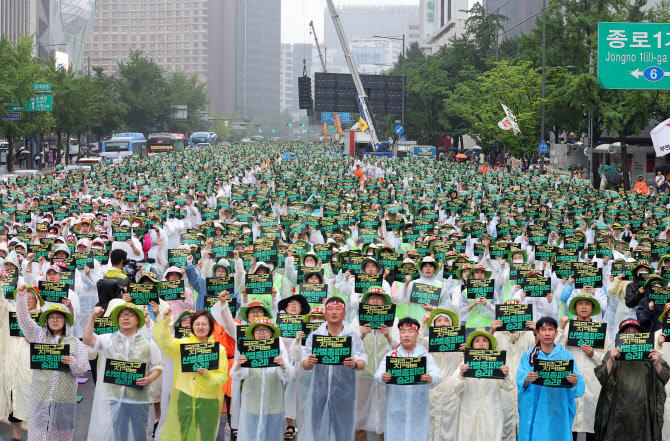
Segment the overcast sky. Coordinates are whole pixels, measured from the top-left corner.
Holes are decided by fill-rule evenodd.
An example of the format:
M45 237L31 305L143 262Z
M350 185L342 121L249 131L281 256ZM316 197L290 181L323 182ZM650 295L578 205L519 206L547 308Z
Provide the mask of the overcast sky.
M324 12L327 6L325 0L282 0L282 43L313 43L313 37L309 32L309 22L313 19L320 45L324 39L323 35L324 27ZM418 5L420 0L367 0L363 2L352 0L333 0L336 7L350 5L358 5L365 4L366 6L377 5Z

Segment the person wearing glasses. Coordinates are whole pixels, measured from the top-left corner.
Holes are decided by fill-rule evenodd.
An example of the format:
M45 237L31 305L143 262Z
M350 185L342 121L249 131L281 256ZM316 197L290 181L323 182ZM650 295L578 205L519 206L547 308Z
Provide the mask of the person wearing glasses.
M39 292L38 288L21 285L17 291L17 319L21 330L30 343L67 345L70 354L61 357L58 370L34 369L31 387L28 435L29 441L49 441L54 440L65 441L73 439L76 418L77 396L77 385L76 378L84 375L88 368L88 358L86 348L73 334L73 316L63 304L52 304L39 316L39 325L31 316L29 311L27 291ZM59 370L68 367L68 370Z

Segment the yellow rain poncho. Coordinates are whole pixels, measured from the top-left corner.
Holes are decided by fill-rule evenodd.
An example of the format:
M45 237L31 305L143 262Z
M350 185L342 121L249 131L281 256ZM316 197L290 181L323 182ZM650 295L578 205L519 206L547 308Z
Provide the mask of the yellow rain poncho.
M169 320L161 320L154 327L154 336L157 343L166 356L173 360L175 366L172 387L172 391L167 418L161 436L161 441L209 441L215 439L220 415L223 404L224 394L222 388L228 377L228 362L224 347L220 346L219 363L219 369L208 371L207 375L200 375L196 373L181 373L181 361L180 344L199 343L198 339L193 335L180 339L173 339L169 327ZM215 341L210 337L209 341Z

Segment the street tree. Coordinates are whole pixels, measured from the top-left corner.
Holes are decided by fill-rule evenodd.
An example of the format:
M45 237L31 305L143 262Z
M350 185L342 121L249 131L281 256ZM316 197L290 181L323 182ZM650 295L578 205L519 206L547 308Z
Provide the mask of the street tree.
M128 62L118 62L117 87L120 100L128 106L128 110L123 118L124 126L128 131L139 132L147 132L148 128L159 122L165 121L167 115L172 112L169 91L168 82L164 75L168 73L150 58L145 56L141 50L134 50L129 53Z

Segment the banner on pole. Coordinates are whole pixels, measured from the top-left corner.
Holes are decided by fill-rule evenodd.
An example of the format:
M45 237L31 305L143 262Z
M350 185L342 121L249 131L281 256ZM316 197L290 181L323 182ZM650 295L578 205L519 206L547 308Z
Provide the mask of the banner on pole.
M667 119L655 127L651 132L651 136L655 151L657 157L662 157L670 153L670 119Z

